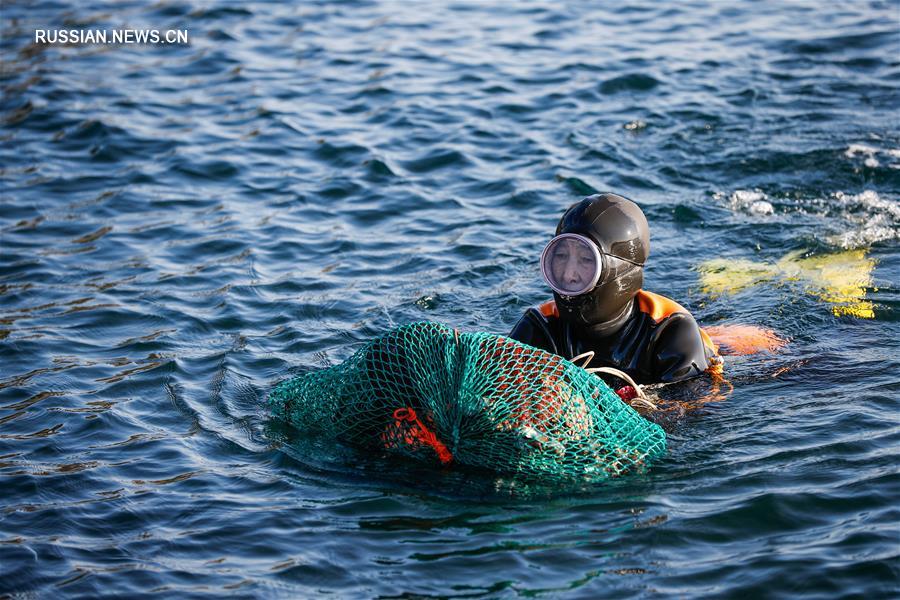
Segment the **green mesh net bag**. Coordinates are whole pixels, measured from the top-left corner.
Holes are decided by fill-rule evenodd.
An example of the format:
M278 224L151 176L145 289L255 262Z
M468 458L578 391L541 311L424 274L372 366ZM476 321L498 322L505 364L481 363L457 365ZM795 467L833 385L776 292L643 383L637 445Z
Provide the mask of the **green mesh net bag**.
M554 477L598 481L643 468L666 451L664 430L641 416L599 378L555 355L494 334L461 333L438 323L423 322L401 326L366 344L342 364L282 382L271 391L268 402L275 416L302 430L323 434L358 447L447 465L452 463L541 478Z

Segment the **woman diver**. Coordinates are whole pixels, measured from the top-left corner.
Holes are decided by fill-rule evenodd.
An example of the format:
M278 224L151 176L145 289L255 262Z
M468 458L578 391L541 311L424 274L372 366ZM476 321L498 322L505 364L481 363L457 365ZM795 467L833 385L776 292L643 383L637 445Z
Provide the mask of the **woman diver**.
M543 275L553 291L553 300L527 310L510 332L509 337L568 359L593 351L588 367L611 367L623 371L642 384L678 381L698 376L721 363L716 347L689 312L671 299L643 290L643 271L649 252L649 227L643 212L634 202L616 194L603 193L590 196L568 207L557 226L555 235L543 250L540 262Z

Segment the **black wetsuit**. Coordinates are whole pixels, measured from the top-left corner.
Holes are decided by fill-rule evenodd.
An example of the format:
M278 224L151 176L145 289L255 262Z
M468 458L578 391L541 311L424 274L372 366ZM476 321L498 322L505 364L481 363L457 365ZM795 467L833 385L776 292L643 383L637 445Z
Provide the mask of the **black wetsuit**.
M509 337L568 359L588 351L595 351L590 367L606 366L622 370L641 384L678 381L698 376L719 361L715 346L687 310L668 298L641 290L636 295L630 316L616 332L602 337L589 337L584 327L573 326L560 318L556 303L552 301L527 311L510 332Z

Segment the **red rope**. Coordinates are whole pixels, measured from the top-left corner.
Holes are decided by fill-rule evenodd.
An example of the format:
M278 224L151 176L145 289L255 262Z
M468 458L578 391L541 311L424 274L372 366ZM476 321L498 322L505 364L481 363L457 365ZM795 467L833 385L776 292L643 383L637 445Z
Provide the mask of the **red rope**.
M393 415L398 429L404 420L415 425L410 429L409 434L413 439L429 446L437 453L438 457L442 464L448 464L453 460L453 456L447 447L425 425L418 417L414 409L410 408L399 408L394 411Z

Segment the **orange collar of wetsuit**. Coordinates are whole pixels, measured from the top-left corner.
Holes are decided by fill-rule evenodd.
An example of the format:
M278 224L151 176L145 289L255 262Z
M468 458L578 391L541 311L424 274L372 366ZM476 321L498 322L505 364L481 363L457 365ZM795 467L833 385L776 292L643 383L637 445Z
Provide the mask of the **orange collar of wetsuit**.
M656 323L676 312L688 312L682 306L672 300L657 294L639 289L636 296L639 310L649 315ZM551 300L540 305L539 309L542 315L548 318L552 317L559 318L560 315L555 300Z
M643 290L639 290L636 295L638 309L652 318L657 323L677 312L690 314L686 309L676 302L661 295ZM554 299L540 305L539 310L545 318L560 318L559 311ZM717 346L710 338L703 329L699 328L703 343L716 354L718 350Z

